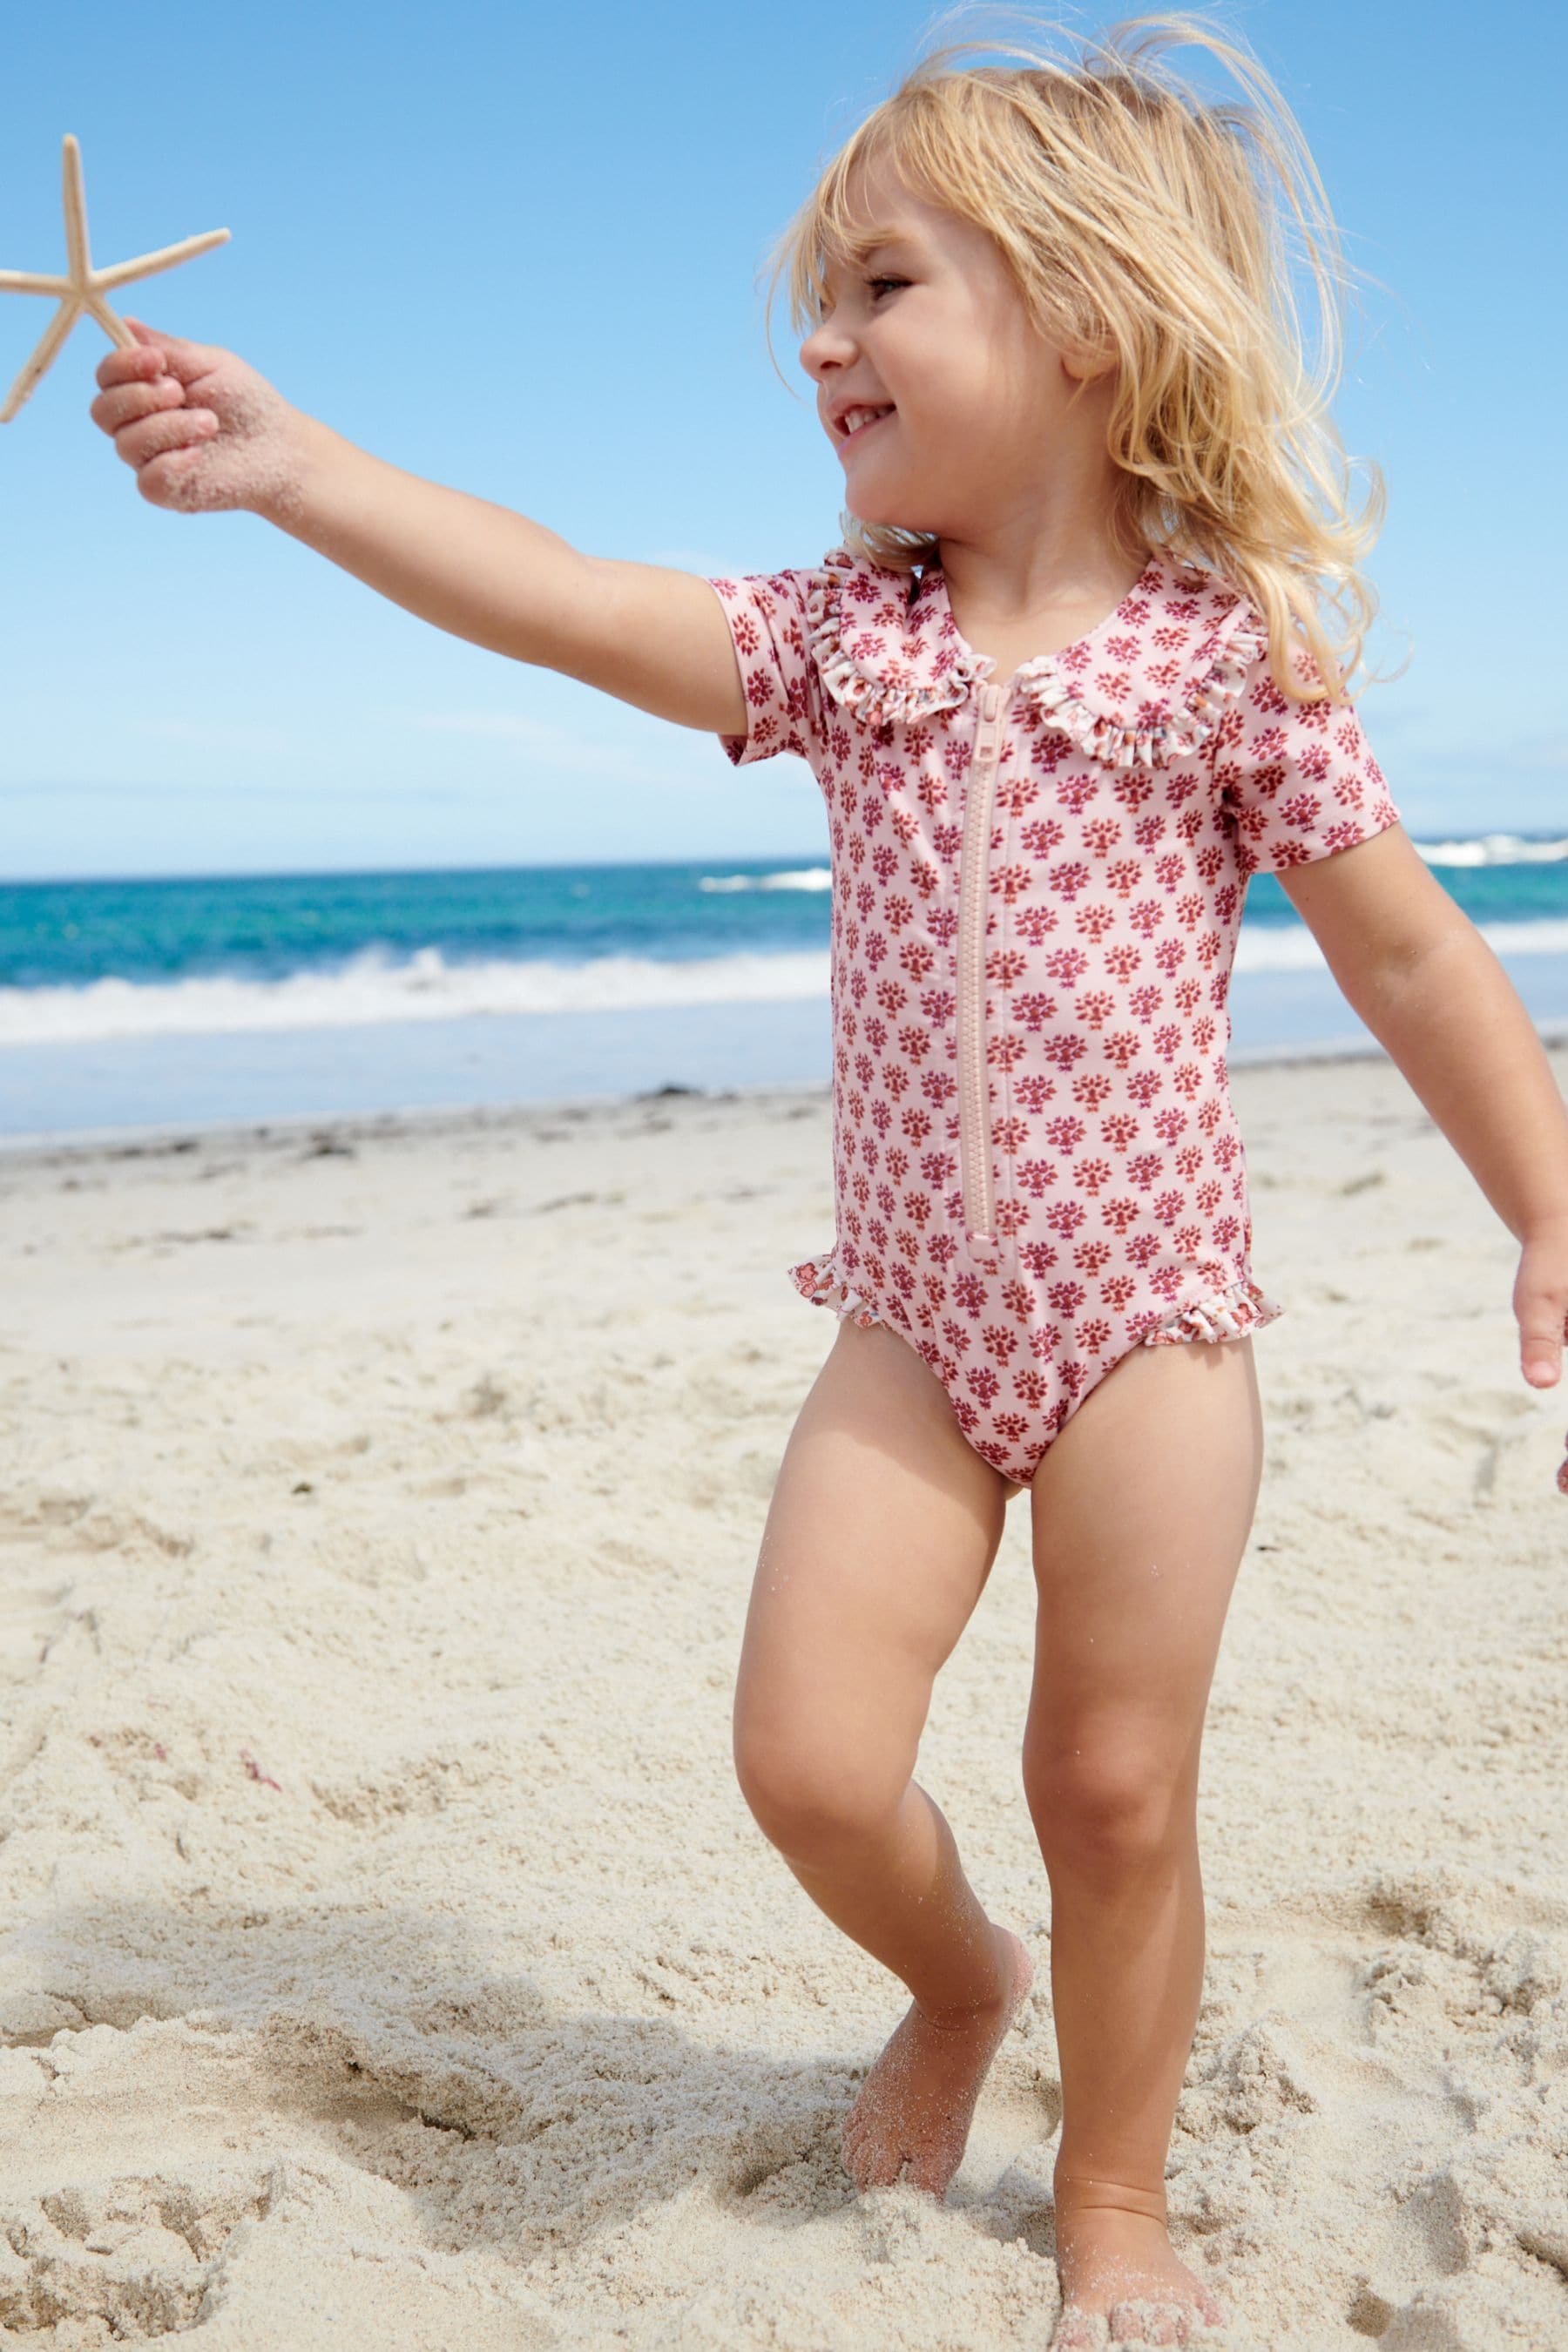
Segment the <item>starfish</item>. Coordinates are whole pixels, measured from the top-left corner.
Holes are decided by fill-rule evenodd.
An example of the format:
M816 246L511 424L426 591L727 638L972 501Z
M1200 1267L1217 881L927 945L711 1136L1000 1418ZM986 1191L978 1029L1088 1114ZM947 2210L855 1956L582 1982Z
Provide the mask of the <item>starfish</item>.
M78 318L84 310L95 319L118 347L132 346L137 339L103 298L107 291L170 268L228 240L228 229L215 230L105 269L93 270L89 256L79 147L75 136L65 135L62 173L68 274L63 277L0 270L0 292L53 295L59 299L58 310L0 410L0 424L13 419L58 354Z

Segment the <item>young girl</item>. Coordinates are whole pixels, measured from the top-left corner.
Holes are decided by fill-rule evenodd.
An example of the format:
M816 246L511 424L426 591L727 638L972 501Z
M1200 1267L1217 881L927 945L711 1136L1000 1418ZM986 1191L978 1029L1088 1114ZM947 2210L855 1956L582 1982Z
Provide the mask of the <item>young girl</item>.
M832 836L836 1238L793 1279L840 1319L787 1447L765 1528L738 1675L734 1756L750 1807L814 1901L906 1986L912 2002L854 2102L840 2144L853 2182L947 2189L991 2061L1030 1984L1031 1958L967 1882L946 1819L911 1776L934 1681L983 1592L1010 1496L1029 1486L1039 1620L1023 1777L1052 1893L1050 1976L1064 2105L1054 2187L1064 2347L1104 2332L1182 2341L1225 2315L1167 2239L1163 2163L1200 2002L1205 1930L1194 1814L1206 1695L1261 1475L1262 1431L1251 1336L1282 1311L1253 1277L1243 1147L1226 1090L1227 987L1248 876L1276 871L1358 1014L1394 1059L1522 1247L1513 1295L1528 1381L1557 1381L1568 1306L1568 1123L1538 1038L1493 955L1412 849L1344 690L1373 604L1355 563L1374 526L1347 511L1343 460L1300 344L1283 233L1297 224L1331 331L1337 245L1298 131L1266 75L1191 19L1120 26L1075 60L967 68L942 49L868 119L827 169L783 245L822 425L846 474L846 538L816 565L731 581L586 556L530 520L396 471L295 410L238 358L148 330L102 362L92 414L159 507L253 509L437 625L721 738L736 764L793 751L819 778ZM1237 77L1248 104L1205 103L1163 55L1190 40Z

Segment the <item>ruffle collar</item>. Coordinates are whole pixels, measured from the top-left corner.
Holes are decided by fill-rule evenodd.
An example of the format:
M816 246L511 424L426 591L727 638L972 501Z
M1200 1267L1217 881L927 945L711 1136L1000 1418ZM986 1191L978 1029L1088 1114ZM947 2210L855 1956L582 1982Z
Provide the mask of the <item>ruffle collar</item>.
M1016 695L1087 752L1111 766L1160 768L1198 748L1210 736L1225 705L1240 693L1247 667L1267 646L1267 625L1251 604L1213 572L1153 554L1117 611L1072 645L1025 663L1015 674ZM841 545L827 553L807 593L807 618L812 653L832 698L864 724L906 723L961 707L996 666L969 646L957 630L942 571L928 571L911 594L911 575L878 566Z

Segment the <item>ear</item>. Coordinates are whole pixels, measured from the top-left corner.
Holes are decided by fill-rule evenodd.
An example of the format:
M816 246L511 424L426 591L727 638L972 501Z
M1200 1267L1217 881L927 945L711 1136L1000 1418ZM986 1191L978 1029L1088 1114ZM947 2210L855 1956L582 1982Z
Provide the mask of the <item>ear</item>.
M1112 372L1117 365L1117 353L1111 338L1108 334L1093 338L1081 338L1064 342L1060 349L1061 365L1069 377L1081 383L1092 383Z

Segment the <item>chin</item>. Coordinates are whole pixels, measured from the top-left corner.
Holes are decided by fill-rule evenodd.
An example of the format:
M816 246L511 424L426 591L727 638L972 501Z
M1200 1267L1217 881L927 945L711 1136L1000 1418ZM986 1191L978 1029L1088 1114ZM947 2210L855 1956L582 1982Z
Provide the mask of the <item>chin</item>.
M931 531L934 526L921 517L919 499L900 499L893 496L858 492L846 498L846 509L859 524L925 533Z
M861 526L898 530L910 535L934 540L942 536L936 527L913 517L906 510L894 510L868 512L853 507L847 509L852 520Z

